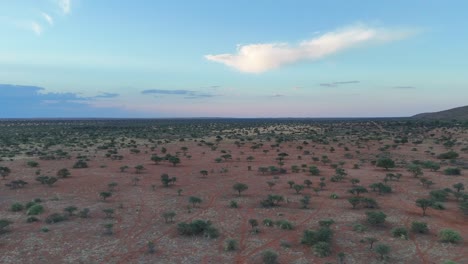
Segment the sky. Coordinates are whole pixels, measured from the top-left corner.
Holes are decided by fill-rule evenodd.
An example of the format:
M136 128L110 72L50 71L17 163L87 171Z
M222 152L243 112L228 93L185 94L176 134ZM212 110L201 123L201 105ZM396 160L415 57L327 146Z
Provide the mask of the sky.
M73 117L165 118L172 117L389 117L410 116L418 113L443 110L468 104L468 32L467 1L418 1L330 0L324 1L276 0L200 1L124 0L0 0L0 118Z

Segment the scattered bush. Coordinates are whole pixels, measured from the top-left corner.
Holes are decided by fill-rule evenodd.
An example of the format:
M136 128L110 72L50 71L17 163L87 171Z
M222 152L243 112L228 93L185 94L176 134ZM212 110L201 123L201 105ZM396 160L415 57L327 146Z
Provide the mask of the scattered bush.
M461 241L462 239L461 235L456 231L451 229L447 229L449 228L445 229L442 229L439 233L439 238L441 242L452 243L457 243Z
M15 212L22 211L24 208L23 204L16 202L18 203L13 203L10 208L11 211Z
M392 232L393 237L397 237L405 239L408 239L408 232L406 228L404 227L397 227L393 229L392 228L391 234Z
M27 211L27 215L36 215L40 214L44 212L44 207L42 205L38 204L35 204L31 206Z
M264 264L274 264L278 263L278 256L279 256L277 252L271 249L269 249L262 252L262 259Z
M45 220L46 223L51 224L61 222L67 220L67 217L68 216L57 213L52 213L54 214L49 215Z
M427 224L428 223L415 221L411 223L411 230L416 233L428 233L429 231Z

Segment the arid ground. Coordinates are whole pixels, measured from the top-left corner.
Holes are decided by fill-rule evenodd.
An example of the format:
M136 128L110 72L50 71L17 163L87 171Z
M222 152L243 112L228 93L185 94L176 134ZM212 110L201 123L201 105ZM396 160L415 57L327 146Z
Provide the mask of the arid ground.
M443 263L451 259L455 263L468 263L468 217L459 207L463 198L456 198L453 184L462 183L468 188L468 129L455 124L423 123L400 121L269 121L247 122L241 121L221 122L214 120L199 123L195 120L173 124L145 123L129 128L107 123L95 125L83 123L57 124L25 122L0 122L2 157L1 166L10 168L10 172L0 183L0 218L11 222L0 235L0 263L263 263L263 251L270 249L278 254L278 263ZM318 230L320 220L333 219L329 256L319 256L312 246L300 242L305 230ZM215 239L202 235L186 236L180 234L179 223L208 219L220 233ZM429 192L447 188L446 202L438 203L446 209L428 207L425 217L415 200L431 197ZM372 209L358 205L354 210L348 199L357 196L349 192L355 185L364 187L369 191L358 196L376 199L378 206ZM35 199L45 209L28 222L28 209L12 211L12 203L25 204ZM457 243L440 242L439 232L446 227L456 231L465 239ZM378 239L373 245L386 244L390 249L384 260L371 248L367 240L370 236ZM415 175L407 169L412 164L422 164L428 161L439 164L441 168L433 171L421 165L422 175ZM382 212L388 216L383 224L374 225L367 221L366 211ZM264 219L290 221L292 230L262 224ZM429 232L421 235L410 230L413 221L426 222ZM278 206L262 206L261 201L267 199L268 195L278 195L284 197ZM391 192L380 194L369 186L375 183L383 183L391 188ZM163 173L178 179L166 188L160 179ZM384 157L396 162L388 170L376 164ZM57 177L58 181L49 185L35 179L40 176ZM5 185L16 179L28 182L24 187L13 188ZM392 229L405 226L408 236L393 236ZM47 223L47 217L55 213L62 215L64 221ZM235 183L245 183L248 188L240 194L232 188ZM460 168L461 176L445 175L446 168ZM449 160L437 156L452 150L459 156ZM58 178L57 171L67 168L71 175L64 178ZM237 247L227 251L225 246L228 239L234 240ZM180 160L175 166L164 158L167 154ZM175 212L174 220L166 222L163 213ZM87 168L73 168L78 159L86 162ZM70 216L63 210L70 205L78 208ZM193 207L189 197L198 197L202 201ZM301 201L305 195L311 197L307 209ZM80 211L89 208L89 218L80 217ZM310 166L318 167L319 175L311 175ZM401 175L400 179L388 178L388 173ZM257 219L258 226L251 227L249 219ZM340 171L343 177L336 181L331 179ZM104 200L100 195L103 191L112 195ZM106 216L105 209L114 209L112 216ZM427 186L422 185L422 178L434 184ZM150 158L154 155L163 159L158 163ZM154 253L150 252L149 241L154 244ZM305 180L312 181L311 187L306 187ZM141 172L134 168L142 164ZM237 209L230 205L237 202ZM353 185L351 179L359 179Z

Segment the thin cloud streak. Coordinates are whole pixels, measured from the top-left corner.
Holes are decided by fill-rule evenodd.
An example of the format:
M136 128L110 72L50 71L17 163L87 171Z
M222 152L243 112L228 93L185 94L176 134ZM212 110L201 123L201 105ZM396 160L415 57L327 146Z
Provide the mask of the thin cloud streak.
M41 14L48 24L52 26L54 23L53 18L51 16L44 12L41 13Z
M321 83L318 85L325 87L336 87L341 85L354 84L360 83L360 81L340 81L336 82L326 83Z
M369 27L363 24L356 25L329 32L305 41L300 42L298 45L291 45L287 43L264 43L243 45L239 45L236 54L211 54L205 55L205 59L211 61L220 63L246 73L260 73L305 60L314 61L324 58L331 55L363 44L382 43L398 40L408 37L415 32L405 29L390 29Z

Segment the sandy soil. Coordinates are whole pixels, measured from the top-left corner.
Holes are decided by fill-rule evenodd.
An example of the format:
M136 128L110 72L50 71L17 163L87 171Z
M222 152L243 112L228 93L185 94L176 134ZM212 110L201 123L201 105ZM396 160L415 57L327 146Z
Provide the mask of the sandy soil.
M134 155L124 148L118 152L125 157L119 162L104 157L105 151L73 152L71 160L50 161L38 160L42 174L53 176L60 168L69 168L72 174L69 179L60 179L52 188L34 181L36 168L29 168L25 163L32 158L3 161L0 165L11 167L12 172L7 179L22 179L30 183L24 189L12 190L0 185L0 216L14 222L6 233L0 235L0 263L236 263L262 263L261 252L267 248L279 252L279 263L338 263L337 252L346 252L345 263L381 263L376 253L368 249L368 244L360 242L365 236L374 236L391 246L390 258L385 263L442 263L445 259L468 264L468 218L461 213L453 196L445 203L446 209L440 211L429 208L425 217L415 203L415 199L427 197L429 190L450 187L459 181L468 186L466 170L463 176L446 176L439 172L424 171L424 176L434 181L435 185L427 189L403 167L392 169L391 173L400 173L404 176L398 181L389 181L394 193L382 195L371 192L363 196L376 198L382 211L388 215L387 222L383 227L370 227L363 234L353 231L353 223L365 223L365 209L353 209L347 200L352 195L347 192L352 186L348 179L358 178L363 186L383 180L387 172L370 164L381 146L392 142L371 141L360 149L345 138L327 145L314 144L302 145L302 141L281 143L280 150L289 154L283 166L289 173L275 176L257 173L258 167L276 165L277 150L266 141L261 149L251 150L252 142L239 147L227 140L221 141L216 150L193 141L164 144L169 153L180 152L180 146L188 146L187 157L180 153L181 163L175 167L165 161L156 166L150 159L152 153L160 154L160 147L154 151L143 145L139 145L140 153ZM74 215L67 221L49 225L44 222L26 223L26 212L12 212L8 209L13 202L25 203L35 198L41 198L46 211L38 217L42 220L51 213L62 213L64 208L71 205L92 210L87 220ZM318 228L318 220L334 218L332 256L324 258L315 257L311 248L299 243L304 229ZM415 160L437 160L426 151L432 146L431 152L439 153L447 151L442 145L414 145L410 143L388 150L397 162ZM220 238L181 237L177 232L177 223L194 219L211 220L220 231ZM411 234L408 240L391 237L391 228L399 226L410 227L412 221L426 221L431 229L429 234ZM294 223L294 231L260 225L260 233L252 234L248 221L251 217L261 221L265 218L289 220ZM329 182L335 170L328 164L313 161L311 157L320 157L326 154L333 163L343 161L348 177L342 182ZM313 190L306 187L300 196L286 183L290 180L301 183L307 178L317 187L320 177L326 177L326 187L317 196ZM459 231L466 241L456 245L440 243L436 235L443 228L452 228ZM261 207L259 202L269 194L282 194L287 200L279 207L267 209ZM289 167L302 164L317 165L321 171L321 176L310 176L307 172L291 173ZM89 168L71 169L78 153L90 155ZM176 184L168 188L161 186L160 176L163 172L178 178ZM240 245L237 251L227 252L222 249L226 238L235 238ZM118 182L116 190L108 200L101 201L99 192L106 191L110 182ZM198 196L204 201L188 213L187 205L189 196ZM239 197L232 187L235 182L246 183L250 188ZM166 211L176 211L175 223L165 223L161 214ZM311 196L310 209L301 209L299 201L305 193ZM221 149L231 154L234 159L218 163L213 160L222 155ZM115 208L115 217L107 220L102 210L106 208ZM114 223L114 235L105 235L104 223ZM147 252L147 241L155 242L156 253L151 254ZM144 164L145 170L140 174L136 174L133 166ZM236 200L240 207L235 209L228 206L231 200ZM127 164L131 169L122 173L118 168ZM266 181L275 181L276 185L270 191ZM209 170L209 176L202 177L199 170ZM141 180L134 187L131 179L136 176ZM280 246L284 241L291 243L289 248ZM256 157L251 163L245 159L250 155ZM459 158L466 162L468 157L466 153ZM333 193L338 194L338 199L328 198ZM345 158L345 153L352 153L352 158ZM353 164L360 164L360 169L353 169ZM42 227L47 227L50 232L41 232ZM302 155L305 150L311 151L311 155ZM227 168L228 172L222 173L221 168ZM177 189L183 190L179 197ZM296 148L300 145L304 146L302 150ZM334 153L328 150L334 146ZM270 150L265 155L263 149Z

